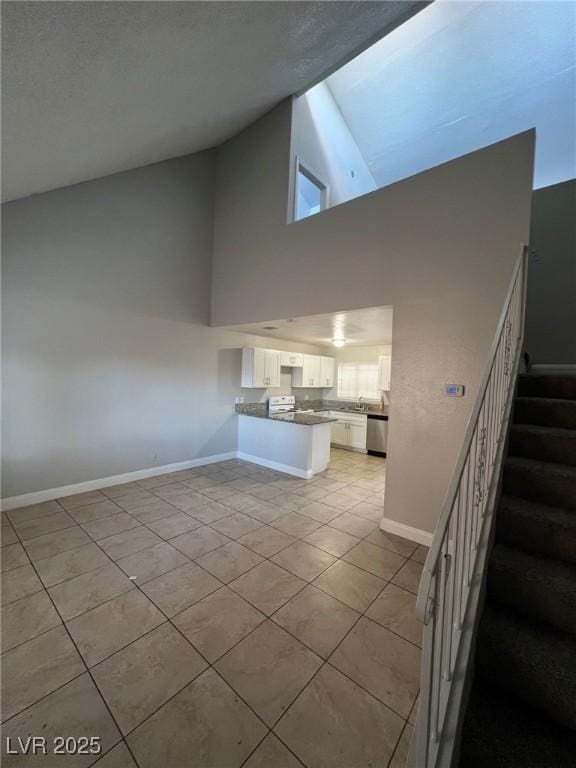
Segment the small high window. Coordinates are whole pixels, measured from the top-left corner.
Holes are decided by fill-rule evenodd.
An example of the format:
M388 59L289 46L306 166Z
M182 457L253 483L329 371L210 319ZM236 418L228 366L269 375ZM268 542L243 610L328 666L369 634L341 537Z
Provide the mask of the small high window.
M314 174L299 161L297 161L297 168L295 190L295 198L294 219L299 220L318 213L326 208L328 203L328 190L326 185Z

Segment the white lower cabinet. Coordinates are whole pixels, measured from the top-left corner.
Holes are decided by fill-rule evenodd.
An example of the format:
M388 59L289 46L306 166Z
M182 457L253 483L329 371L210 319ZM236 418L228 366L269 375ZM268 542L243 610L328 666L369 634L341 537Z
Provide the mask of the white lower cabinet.
M332 423L331 436L331 443L340 447L361 451L366 451L367 417L363 415L351 414L344 412L330 412L330 417L338 420Z

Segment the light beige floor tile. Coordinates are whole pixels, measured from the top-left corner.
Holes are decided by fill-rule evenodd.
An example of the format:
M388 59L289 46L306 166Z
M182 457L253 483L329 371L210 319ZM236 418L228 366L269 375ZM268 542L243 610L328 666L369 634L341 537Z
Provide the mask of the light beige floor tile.
M356 504L351 511L357 516L367 519L379 524L383 515L383 505L374 503L369 501L362 501Z
M261 488L254 489L251 494L259 499L267 501L272 500L277 497L283 494L282 489L277 488L268 484Z
M174 617L172 621L204 656L212 663L219 658L256 627L265 620L265 616L227 587L223 587Z
M5 652L2 657L2 718L8 719L82 673L85 668L65 629L61 626L53 629L25 643Z
M67 529L38 537L26 543L25 547L28 555L33 562L82 546L82 545L91 543L91 539L79 526Z
M120 512L119 514L110 516L97 520L83 524L83 529L96 541L107 538L111 536L131 529L140 525L139 521L126 512Z
M429 548L420 544L412 555L412 559L413 559L419 563L424 564L428 554Z
M241 537L238 542L246 546L255 551L264 557L271 557L297 540L280 530L265 525L260 528Z
M272 616L273 620L325 659L330 654L358 619L360 614L340 602L314 587L310 585L289 601Z
M340 515L341 511L333 506L329 506L322 501L313 501L300 509L300 513L322 523L328 523L336 517Z
M418 692L420 675L420 650L411 643L396 635L367 618L362 618L337 649L330 658L330 663L367 690L404 718L408 717Z
M195 529L201 527L201 523L194 518L182 512L178 512L168 517L146 524L150 529L163 539L170 539Z
M335 492L326 496L321 500L324 505L330 506L341 512L349 511L353 507L358 504L357 500L341 493Z
M47 754L39 755L35 758L28 755L3 755L2 764L10 768L20 768L37 765L43 768L64 768L68 765L78 768L86 768L94 763L95 758L94 754L67 756L55 754L53 748L55 737L70 736L89 739L95 736L99 738L102 752L107 751L120 740L121 736L110 714L89 675L85 673L73 680L22 712L3 726L4 745L9 737L14 745L19 737L24 739L29 735L43 736L47 741ZM98 761L97 765L101 768L104 764Z
M322 526L306 536L303 540L339 558L361 541L360 539L345 532L328 526Z
M110 563L104 567L73 578L49 588L50 595L63 619L67 621L97 606L134 588L134 585L116 564Z
M212 528L207 526L202 526L192 531L180 535L169 540L169 543L190 558L194 559L221 546L230 542L230 539Z
M207 501L207 497L198 492L192 490L188 488L186 493L176 496L171 496L169 499L170 504L176 508L184 512L189 512L193 515L195 509L200 508L205 505Z
M330 526L338 529L355 536L362 538L369 534L377 528L377 523L357 516L349 512L345 512L330 522Z
M181 768L193 764L195 768L239 768L266 733L266 728L261 722L214 670L208 669L127 737L141 768Z
M135 589L116 598L68 622L67 627L87 665L91 667L135 640L142 635L163 623L165 618L149 599L139 591Z
M278 719L318 669L322 663L320 658L302 644L271 621L266 621L257 628L216 663L215 668L268 725L272 726Z
M20 523L27 521L36 519L53 514L57 512L62 511L62 507L55 501L48 501L9 511L6 513L8 518L15 527Z
M306 583L270 561L265 561L231 583L230 587L264 613L269 616L274 612L305 586Z
M59 504L67 510L72 510L86 506L92 505L105 500L106 496L98 490L71 495L58 499Z
M344 555L342 559L376 575L385 580L390 580L406 561L404 557L388 550L365 541L362 541Z
M256 530L262 526L261 522L245 514L239 512L211 523L211 527L232 539L237 539L250 532Z
M205 475L199 475L182 482L189 488L193 490L200 491L204 488L213 486L214 482L211 478Z
M101 489L102 493L108 497L115 499L125 497L132 494L141 492L142 488L135 482L130 482Z
M62 510L53 514L44 516L34 520L29 520L21 523L15 527L19 537L24 542L42 535L56 532L76 525L75 521L64 511Z
M405 564L392 579L393 583L417 595L423 567L423 565L414 560L408 560Z
M4 547L8 545L13 544L18 542L18 538L12 526L7 519L3 521L0 527L0 546Z
M308 502L301 496L295 493L288 491L274 498L274 503L279 506L283 507L286 511L293 512L299 512Z
M122 509L112 501L103 496L101 501L91 504L73 509L69 511L70 516L79 524L89 523L97 520L121 513Z
M339 560L331 566L313 582L315 586L354 609L363 613L385 585L385 581L353 565Z
M416 600L415 595L392 584L388 584L367 611L367 616L388 629L419 646L422 644L422 625L416 618L415 612Z
M246 509L244 513L258 520L262 523L270 523L274 520L286 515L286 510L270 501L262 500L253 506Z
M2 652L21 644L61 624L61 620L53 606L50 599L45 591L41 591L18 600L2 607L1 612L1 642Z
M0 581L1 599L1 604L4 605L27 596L35 593L43 589L42 583L38 578L34 569L31 565L25 565L4 573Z
M301 496L309 501L309 502L322 500L327 494L328 496L328 491L324 490L325 489L315 487L313 484L308 484L306 487L298 488L295 492L296 494Z
M263 560L262 556L234 541L198 558L196 562L223 582L228 583L252 568Z
M321 523L307 516L295 512L291 512L282 517L275 520L271 523L272 526L289 534L297 538L303 538L314 530L320 527Z
M379 546L406 557L410 557L417 548L417 544L409 540L381 530L377 529L365 538L370 543Z
M241 512L246 509L254 506L259 500L258 498L249 494L242 492L236 492L234 495L226 497L223 501L223 503L238 512Z
M271 731L250 757L248 761L244 764L243 768L303 768L301 763L282 743Z
M224 517L234 514L234 510L216 501L211 501L199 507L194 508L190 513L195 519L206 525L210 524Z
M139 489L138 491L115 499L116 503L126 511L138 508L148 503L155 503L158 499L158 497L146 491Z
M131 510L130 514L142 523L146 524L172 516L176 513L175 508L170 504L164 501L158 500L158 501Z
M137 640L93 668L92 673L100 691L110 708L123 734L127 734L205 669L207 664L178 631L167 622Z
M418 695L412 708L408 721L411 725L415 726L417 721L418 713L419 699L419 695Z
M45 586L50 587L59 583L87 572L101 568L110 564L110 560L102 550L95 544L91 542L84 545L35 562L35 566Z
M274 730L308 768L370 768L387 765L402 730L403 720L386 707L336 670L326 664L320 671L284 716Z
M215 501L219 501L236 494L241 490L234 487L231 487L227 484L214 484L201 489L202 494Z
M163 499L167 499L185 494L190 493L190 488L182 483L178 482L172 482L156 487L153 494Z
M168 573L158 577L142 585L142 589L167 617L173 616L222 586L221 582L194 563L188 563Z
M408 724L405 727L397 746L392 760L389 765L389 768L406 768L410 747L414 731L414 728Z
M104 550L109 557L115 561L160 543L163 540L146 526L139 525L129 530L121 532L98 541L99 546Z
M136 764L133 759L125 743L121 742L106 754L95 764L96 768L137 768Z
M334 556L303 541L298 541L271 558L276 563L300 578L306 581L311 581L318 576L332 564L337 560Z
M158 488L168 485L174 482L174 473L170 473L168 474L155 476L136 481L138 486L144 490L153 491ZM181 480L175 481L180 482Z
M167 542L162 542L151 547L118 560L117 564L128 576L133 578L139 585L172 570L188 562L188 558L173 547Z

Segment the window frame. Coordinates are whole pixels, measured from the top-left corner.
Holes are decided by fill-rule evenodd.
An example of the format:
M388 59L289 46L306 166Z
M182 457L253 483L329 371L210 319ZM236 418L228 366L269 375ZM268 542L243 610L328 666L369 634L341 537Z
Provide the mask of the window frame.
M295 155L295 166L292 201L292 222L302 221L325 210L329 207L330 194L329 190L329 186L314 169L304 162L300 156ZM297 217L299 184L299 174L301 173L320 190L320 210L315 214L300 218Z

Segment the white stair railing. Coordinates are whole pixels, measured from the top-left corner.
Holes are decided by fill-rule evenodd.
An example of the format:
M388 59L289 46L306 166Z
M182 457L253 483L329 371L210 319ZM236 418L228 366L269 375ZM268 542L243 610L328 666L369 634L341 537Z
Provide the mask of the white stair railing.
M478 600L487 560L487 547L498 490L501 467L523 344L527 270L527 248L523 247L516 264L462 446L422 573L416 607L417 617L424 625L419 709L409 763L414 768L437 768L451 765L462 706L464 686L478 611Z

